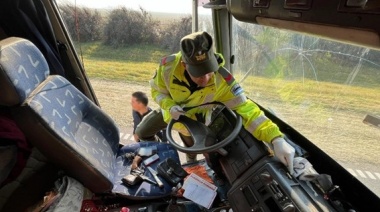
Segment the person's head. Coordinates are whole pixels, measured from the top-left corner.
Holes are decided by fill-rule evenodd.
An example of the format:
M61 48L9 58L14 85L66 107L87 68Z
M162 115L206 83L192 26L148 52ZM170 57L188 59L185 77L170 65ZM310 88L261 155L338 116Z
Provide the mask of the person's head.
M182 63L185 67L191 78L199 86L204 87L212 77L213 73L217 71L219 67L218 63L213 50L213 41L211 36L206 32L196 32L188 35L182 38L180 42L180 46L182 57Z
M132 109L137 111L147 107L148 105L148 99L147 95L143 92L139 91L132 93L131 103Z

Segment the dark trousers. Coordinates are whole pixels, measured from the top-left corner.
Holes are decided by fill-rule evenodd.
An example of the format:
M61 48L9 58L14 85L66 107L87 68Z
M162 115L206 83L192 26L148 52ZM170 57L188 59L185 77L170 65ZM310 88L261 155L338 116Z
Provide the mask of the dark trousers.
M140 140L146 140L144 141L154 140L154 137L158 132L167 127L167 123L165 122L164 122L162 114L160 109L157 109L152 111L143 118L136 128L135 133L139 136Z
M167 123L163 120L163 116L161 110L162 109L156 109L151 112L144 117L136 128L135 132L139 137L141 141L150 141L155 140L154 138L157 133L158 132L166 128L167 127ZM181 138L181 139L185 145L186 146L191 146L194 144L193 140L191 136L185 136L180 133L179 134ZM187 158L190 159L195 159L196 155L197 154L187 154Z

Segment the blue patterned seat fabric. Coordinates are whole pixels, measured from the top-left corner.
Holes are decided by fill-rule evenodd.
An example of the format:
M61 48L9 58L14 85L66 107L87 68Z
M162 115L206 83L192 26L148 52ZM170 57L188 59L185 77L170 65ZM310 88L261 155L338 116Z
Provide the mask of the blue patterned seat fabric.
M7 106L11 106L19 104L43 81L44 81L49 74L49 68L47 63L43 57L42 53L30 42L19 38L12 37L2 40L0 43L0 88L1 92L0 97L0 105Z
M132 187L127 187L121 183L121 178L130 173L131 162L124 155L129 152L137 152L141 146L157 146L157 153L161 159L150 166L155 169L159 162L169 157L179 160L177 151L168 144L153 142L136 143L119 148L119 131L114 121L67 80L63 77L56 75L50 75L46 61L38 49L29 41L19 38L8 38L0 42L0 89L7 92L0 94L0 105L13 106L16 120L30 141L49 159L54 162L92 191L98 193L110 192L135 199L157 198L169 195L172 187L164 181L164 189L146 182ZM147 176L154 180L150 173L146 172Z
M69 82L63 77L56 75L48 76L44 83L37 87L34 91L24 102L22 106L30 108L32 112L39 116L44 126L56 133L59 139L67 148L75 150L77 155L83 157L104 176L112 182L114 177L113 172L115 165L115 158L117 157L119 141L119 131L112 119L108 116L98 107L90 101L78 90Z

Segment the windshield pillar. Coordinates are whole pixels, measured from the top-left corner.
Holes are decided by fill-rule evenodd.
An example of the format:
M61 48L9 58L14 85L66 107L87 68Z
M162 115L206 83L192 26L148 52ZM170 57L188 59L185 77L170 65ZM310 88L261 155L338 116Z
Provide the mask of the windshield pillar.
M192 32L197 32L198 30L198 0L192 0Z
M225 59L225 67L232 72L233 72L231 65L231 59L230 59L232 54L231 51L231 17L227 9L223 8L224 9L213 9L212 14L213 18L211 19L213 20L214 32L215 32L214 37L215 42L216 52L222 53Z

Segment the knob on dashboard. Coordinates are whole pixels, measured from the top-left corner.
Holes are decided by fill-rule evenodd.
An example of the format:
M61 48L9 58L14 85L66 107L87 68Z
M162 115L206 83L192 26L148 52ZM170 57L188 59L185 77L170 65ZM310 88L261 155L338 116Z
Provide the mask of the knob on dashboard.
M292 203L286 203L283 207L283 211L286 212L294 212L296 208L295 207Z

